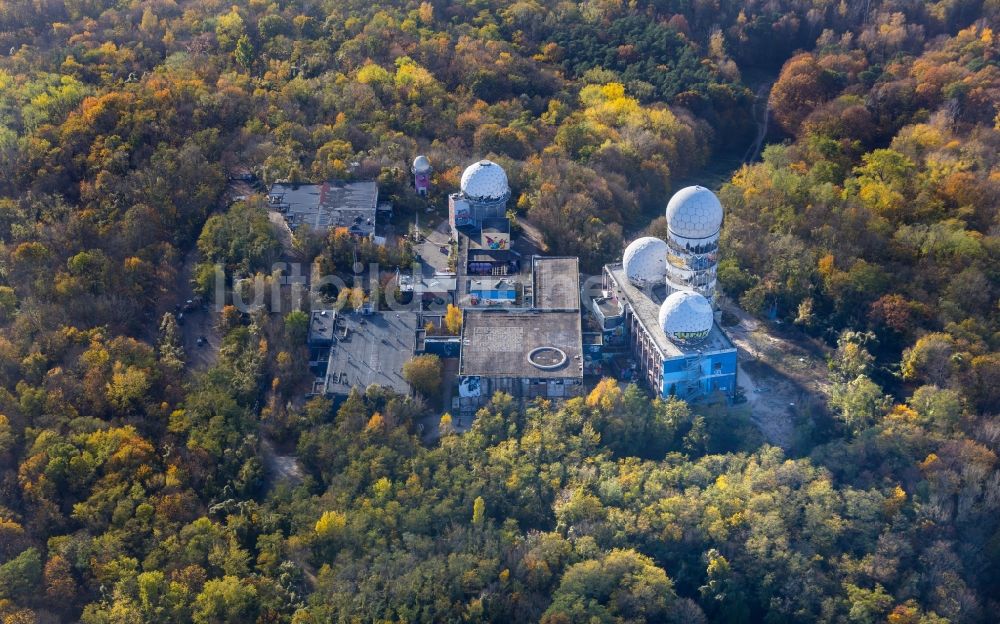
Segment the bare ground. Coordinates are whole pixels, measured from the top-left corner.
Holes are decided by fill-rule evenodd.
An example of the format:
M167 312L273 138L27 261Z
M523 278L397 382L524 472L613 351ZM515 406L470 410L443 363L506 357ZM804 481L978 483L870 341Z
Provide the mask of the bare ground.
M265 469L269 482L273 483L282 482L295 485L301 482L304 475L302 467L294 455L282 455L278 454L272 442L266 437L261 435L261 452L263 457Z
M744 392L751 410L751 418L769 442L788 450L795 443L796 421L810 416L809 411L816 402L823 402L829 392L830 382L822 348L816 344L802 345L780 336L721 295L718 300L721 308L739 320L738 324L725 328L739 350L738 382Z

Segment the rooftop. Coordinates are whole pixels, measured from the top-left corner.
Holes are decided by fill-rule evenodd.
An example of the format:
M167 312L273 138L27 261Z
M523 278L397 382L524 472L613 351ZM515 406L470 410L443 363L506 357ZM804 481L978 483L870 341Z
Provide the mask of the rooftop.
M533 261L533 275L534 307L543 310L579 310L580 304L580 281L579 277L578 258L574 257L544 257L534 256Z
M354 182L327 182L320 184L308 184L274 183L268 193L270 205L285 212L290 225L297 226L304 223L315 229L320 230L343 227L356 234L367 235L374 231L378 198L378 185L373 181Z
M474 278L469 281L470 290L482 291L485 290L516 290L516 282L511 279L500 277L488 277L484 278Z
M401 292L412 292L416 294L421 294L428 293L445 295L456 290L458 280L454 277L436 276L420 276L415 280L413 275L403 274L401 273L399 277L399 287Z
M334 323L336 312L333 310L314 310L311 314L308 336L309 343L320 342L329 342L333 339Z
M459 371L460 376L562 379L582 379L582 344L580 315L576 312L515 312L467 309L464 313L462 348Z
M604 267L617 285L617 289L631 308L636 318L652 339L664 357L673 357L690 354L714 352L734 348L733 344L715 322L708 336L703 342L693 345L685 345L669 340L660 327L658 318L660 307L665 297L665 289L653 290L640 290L627 279L621 264L615 264Z
M621 312L620 306L618 300L612 297L602 297L594 300L601 311L605 318L617 317Z
M334 331L334 343L331 350L327 373L325 390L328 394L347 395L352 387L366 388L370 385L375 384L392 389L401 394L408 394L409 386L402 376L403 365L413 356L416 346L417 314L404 312L378 312L368 315L353 313L338 315Z

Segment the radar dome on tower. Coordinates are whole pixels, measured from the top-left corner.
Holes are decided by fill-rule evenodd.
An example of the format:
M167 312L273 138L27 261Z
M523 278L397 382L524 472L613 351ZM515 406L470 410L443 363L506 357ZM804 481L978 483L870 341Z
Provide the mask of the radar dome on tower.
M503 168L489 160L482 160L467 167L462 176L460 186L462 194L469 199L482 202L509 199L510 193L507 176Z
M623 256L623 267L629 280L642 285L655 283L659 284L663 282L666 270L667 245L663 240L653 237L643 237L635 240L626 247Z
M678 291L668 296L661 306L658 317L659 324L663 332L670 340L689 344L699 342L708 336L713 326L714 316L711 304L703 295L693 291Z
M720 231L723 218L723 208L719 200L713 192L703 186L690 186L682 189L673 195L668 204L666 211L666 217L669 231L673 234L682 238L698 240L711 237Z
M428 173L431 169L431 165L429 159L424 155L418 155L414 160L412 166L412 171L415 173Z

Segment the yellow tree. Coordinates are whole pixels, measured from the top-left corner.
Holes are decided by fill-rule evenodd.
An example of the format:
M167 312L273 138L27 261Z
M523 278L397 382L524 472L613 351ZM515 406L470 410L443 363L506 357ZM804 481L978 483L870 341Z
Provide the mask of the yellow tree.
M448 333L454 335L458 335L461 330L463 318L462 312L460 308L454 305L449 303L445 314L444 321Z

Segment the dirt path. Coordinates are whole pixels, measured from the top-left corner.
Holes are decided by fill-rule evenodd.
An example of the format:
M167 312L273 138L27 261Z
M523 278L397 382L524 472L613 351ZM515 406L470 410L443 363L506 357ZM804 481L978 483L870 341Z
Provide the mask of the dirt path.
M191 284L191 278L199 257L198 251L195 247L186 254L184 263L178 275L174 313L177 318L185 354L187 371L205 370L216 363L222 336L216 327L216 316L212 304L198 305L186 311L187 302L194 299L194 295Z
M754 162L759 156L763 146L764 141L767 135L771 108L770 107L770 91L774 83L773 81L762 84L757 90L753 110L753 115L758 127L757 134L754 141L748 148L743 158L743 162L748 164ZM758 114L759 108L763 110Z
M292 233L287 224L282 214L276 211L268 210L268 217L281 244L285 255L288 256L295 256Z

